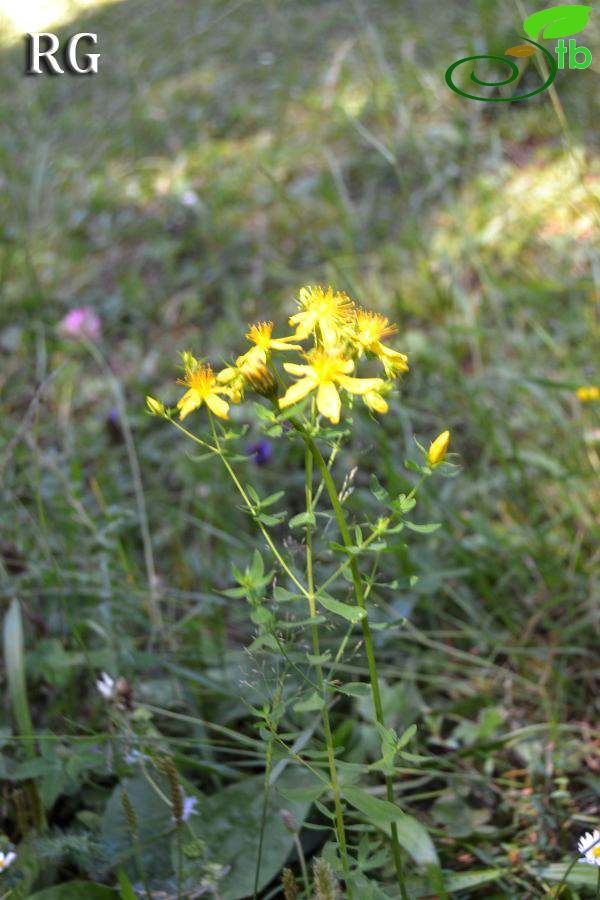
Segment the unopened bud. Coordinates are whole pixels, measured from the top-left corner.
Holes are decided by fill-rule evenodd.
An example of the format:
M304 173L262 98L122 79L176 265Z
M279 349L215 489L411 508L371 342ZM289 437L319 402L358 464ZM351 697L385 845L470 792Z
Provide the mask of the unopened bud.
M148 395L146 398L146 405L148 410L154 415L160 416L164 416L165 412L165 408L162 402Z
M439 435L431 444L427 456L427 461L430 467L434 467L441 463L445 458L449 443L450 437L450 431L446 430Z
M280 813L283 823L287 830L293 833L297 833L298 829L298 825L294 817L290 811L283 809Z
M258 394L265 397L271 397L277 393L277 384L274 376L270 370L261 362L255 362L243 366L243 374L246 381L251 388Z

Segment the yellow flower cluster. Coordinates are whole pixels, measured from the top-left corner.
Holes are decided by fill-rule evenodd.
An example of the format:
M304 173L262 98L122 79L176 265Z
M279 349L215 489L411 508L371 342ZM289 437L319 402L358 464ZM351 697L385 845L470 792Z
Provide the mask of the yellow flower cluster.
M593 385L586 385L578 388L576 394L579 400L584 403L600 400L600 387Z
M344 395L359 395L370 410L384 414L388 409L386 398L397 376L408 370L407 357L383 342L397 330L384 315L358 307L345 293L318 286L308 286L300 290L297 303L298 309L288 320L295 330L293 334L279 338L273 337L273 322L262 322L252 325L245 336L252 346L231 365L215 374L210 367L202 364L189 353L183 355L184 377L181 383L188 388L177 404L180 420L203 404L218 417L228 419L229 404L239 402L248 388L271 398L282 410L292 406L314 392L318 412L334 424L339 423ZM382 377L357 377L356 366L365 357L378 359L383 368ZM291 353L301 354L301 362L284 362L282 368L294 381L286 384L282 373L275 364L274 353Z

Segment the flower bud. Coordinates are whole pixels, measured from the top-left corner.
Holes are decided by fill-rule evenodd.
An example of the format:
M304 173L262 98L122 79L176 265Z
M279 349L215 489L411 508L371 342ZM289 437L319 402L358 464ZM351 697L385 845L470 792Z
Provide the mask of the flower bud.
M242 371L247 384L258 394L265 397L273 397L277 392L277 384L275 378L270 370L261 362L257 361L243 366Z
M449 443L450 437L450 431L446 430L439 435L430 445L427 457L428 466L434 467L441 463L445 458Z
M148 395L146 398L146 404L147 408L152 414L160 416L164 416L165 412L164 404L160 401Z

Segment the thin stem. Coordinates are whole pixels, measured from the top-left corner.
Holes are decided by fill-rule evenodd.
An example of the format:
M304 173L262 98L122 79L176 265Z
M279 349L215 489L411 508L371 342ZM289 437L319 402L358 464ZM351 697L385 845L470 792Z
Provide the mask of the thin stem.
M310 625L317 678L322 701L321 713L326 743L331 785L333 794L336 822L336 829L346 884L347 897L352 900L352 892L350 884L350 875L343 813L329 715L325 694L325 685L320 657L320 645L317 622ZM312 523L307 520L305 537L306 553L306 573L308 589L308 600L311 620L317 615L314 585L312 542ZM309 521L313 513L312 480L313 474L313 456L308 445L305 454L305 493L307 517Z
M86 340L84 344L89 352L105 373L112 387L119 416L119 422L123 435L132 479L140 523L140 530L142 539L144 559L149 590L148 595L148 612L153 626L160 634L164 634L164 624L159 602L156 573L150 528L140 466L132 431L128 418L124 393L121 384L113 372L104 356L94 343Z
M218 456L221 460L249 510L253 510L252 503L231 465L225 456L219 441L212 415L209 413L212 431L216 447L201 439L169 417L168 420L180 431L196 443ZM283 570L304 596L308 596L306 589L293 573L279 552L263 524L257 521L260 530L274 556Z
M273 740L270 736L267 744L265 758L265 770L263 796L258 850L255 871L253 894L254 900L258 897L260 871L266 822L270 787L270 781L272 758Z
M303 438L322 475L338 525L344 546L348 548L352 547L353 543L333 479L325 461L316 443L301 425L294 424ZM374 649L371 631L367 614L361 620L374 709L377 722L384 726L383 710ZM398 884L402 900L408 900L405 883L401 853L396 823L391 822L391 835L392 851ZM356 559L351 557L350 568L357 605L365 611L365 602L362 582ZM385 775L386 795L389 802L394 803L394 794L391 776Z

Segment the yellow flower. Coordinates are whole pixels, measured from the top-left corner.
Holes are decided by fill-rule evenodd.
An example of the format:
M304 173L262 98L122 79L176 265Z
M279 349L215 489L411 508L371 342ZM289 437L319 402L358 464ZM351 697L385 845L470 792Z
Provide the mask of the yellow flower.
M591 385L582 386L577 389L576 394L578 398L581 402L588 402L595 401L600 399L600 387Z
M204 403L217 416L224 419L228 418L229 405L219 394L228 392L227 388L219 385L211 367L202 365L189 353L183 354L185 378L177 383L186 385L188 389L178 402L179 417L182 421L188 414L198 408Z
M351 339L360 352L369 352L378 357L383 364L388 377L393 377L399 373L408 370L407 356L383 344L382 339L397 332L396 325L391 325L387 317L371 311L358 309L356 315L355 331Z
M249 332L244 336L255 345L244 354L238 358L237 363L238 367L242 367L245 361L253 363L257 362L266 363L268 355L271 350L278 350L285 351L302 349L299 345L289 343L295 336L289 336L277 339L272 337L273 326L273 322L268 322L262 322L249 326Z
M341 402L338 387L342 388L350 393L365 396L380 391L384 383L381 378L358 378L350 377L350 373L354 370L354 362L335 352L329 353L324 348L318 348L305 355L308 363L301 365L285 363L284 370L301 379L289 387L285 394L278 402L281 409L296 404L314 390L317 391L317 410L334 424L338 423L340 418Z
M430 445L427 457L428 464L432 467L436 466L444 460L448 448L450 437L450 431L446 430L439 435Z
M305 287L300 290L298 304L300 311L290 317L289 324L297 327L295 337L300 340L307 338L311 333L315 333L326 347L330 349L340 343L341 339L347 337L354 318L355 311L354 304L348 296L341 292L334 292L332 286L325 289L318 285Z

